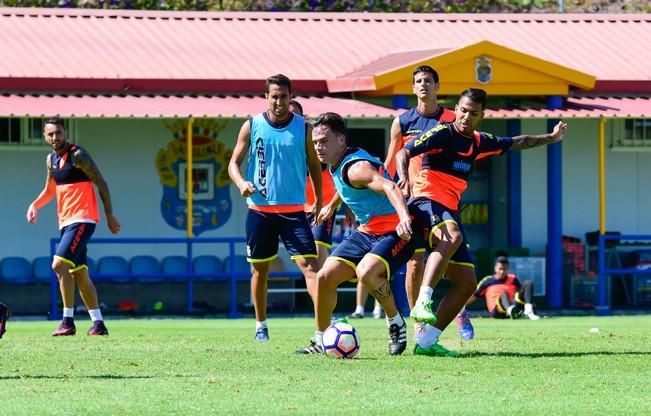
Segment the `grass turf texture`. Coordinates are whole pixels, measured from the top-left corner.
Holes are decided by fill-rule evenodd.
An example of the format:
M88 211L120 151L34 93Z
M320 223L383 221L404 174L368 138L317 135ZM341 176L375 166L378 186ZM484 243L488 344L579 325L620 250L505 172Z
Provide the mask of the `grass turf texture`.
M253 320L109 320L110 337L86 337L87 320L78 320L78 336L62 338L48 336L56 322L9 321L7 334L0 342L0 415L107 415L322 414L465 414L480 415L511 414L616 415L649 414L651 385L651 316L551 318L536 322L475 319L476 340L462 343L453 324L444 334L441 344L464 353L462 359L412 356L412 341L403 357L388 357L385 321L366 319L350 322L358 329L362 351L355 360L340 360L317 356L297 356L293 350L306 345L313 332L311 318L270 318L270 344L253 343Z

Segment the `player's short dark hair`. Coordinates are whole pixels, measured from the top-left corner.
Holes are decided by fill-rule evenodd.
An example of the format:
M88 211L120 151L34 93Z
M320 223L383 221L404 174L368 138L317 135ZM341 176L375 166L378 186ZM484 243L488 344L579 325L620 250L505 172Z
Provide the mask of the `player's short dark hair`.
M332 112L327 112L319 115L316 119L313 124L314 129L320 126L325 126L327 127L336 134L346 134L346 127L345 122L342 116L336 113Z
M417 67L413 70L412 77L412 85L415 81L415 75L419 73L427 73L431 75L434 81L434 82L438 83L439 81L439 76L436 70L434 70L431 66L425 65L421 65Z
M468 88L462 92L459 99L461 100L464 97L468 97L472 102L478 103L482 105L482 110L486 108L487 93L483 89L473 88Z
M291 99L289 103L290 107L292 106L297 110L296 113L302 116L304 114L302 105L296 100L295 99Z
M265 86L265 92L268 93L271 85L274 84L279 86L283 86L287 87L290 94L292 93L291 83L290 79L286 76L282 74L278 74L270 76L266 79Z
M50 124L56 125L64 129L65 129L65 125L64 120L59 117L50 117L44 120L43 126L45 127L45 125Z
M510 264L508 258L505 256L498 256L495 261L497 263L498 263L509 266L508 265Z

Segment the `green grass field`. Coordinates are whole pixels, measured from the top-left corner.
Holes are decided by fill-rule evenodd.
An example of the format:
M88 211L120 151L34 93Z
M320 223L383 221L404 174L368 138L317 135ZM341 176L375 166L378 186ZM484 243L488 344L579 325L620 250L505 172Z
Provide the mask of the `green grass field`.
M387 356L385 321L366 319L353 322L361 337L361 352L355 360L339 360L318 356L296 356L293 350L306 344L313 331L311 318L271 318L269 344L253 343L253 320L109 320L110 337L101 338L84 336L88 321L78 321L78 336L56 339L49 336L56 322L9 321L7 334L0 342L0 415L96 415L333 414L373 414L572 415L651 415L651 316L612 317L550 318L536 322L475 319L476 339L471 342L461 342L454 325L445 333L441 344L463 352L462 359L413 356L410 349L401 357Z

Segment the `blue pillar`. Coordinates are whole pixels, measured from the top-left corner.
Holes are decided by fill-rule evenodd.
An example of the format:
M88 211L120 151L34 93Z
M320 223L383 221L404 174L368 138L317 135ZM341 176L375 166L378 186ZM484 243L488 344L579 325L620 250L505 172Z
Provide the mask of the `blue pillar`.
M548 221L547 238L547 300L549 308L559 308L563 306L563 263L562 240L562 143L556 143L548 146L547 151L547 217ZM562 107L563 98L554 96L547 99L548 108L555 109ZM558 120L549 119L547 123L548 131L552 131Z
M392 105L394 109L403 108L401 109L406 109L409 107L408 98L410 98L406 95L394 95L392 98Z
M521 190L522 186L521 153L518 151L507 152L508 200L508 216L509 220L508 233L508 243L509 247L522 247L522 205ZM507 136L512 137L517 136L521 134L521 119L509 119L507 122Z
M599 235L598 240L598 290L597 305L595 308L596 315L601 316L606 316L610 315L608 283L608 277L604 272L607 266L606 263L606 241L603 235Z

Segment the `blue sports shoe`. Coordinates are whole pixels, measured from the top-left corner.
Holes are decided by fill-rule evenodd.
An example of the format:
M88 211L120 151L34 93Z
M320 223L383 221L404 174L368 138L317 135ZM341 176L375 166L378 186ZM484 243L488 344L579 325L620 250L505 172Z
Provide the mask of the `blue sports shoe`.
M468 341L474 339L474 328L466 310L458 314L455 319L460 334L463 339Z
M261 327L256 330L254 340L258 342L267 342L271 339L269 337L268 328L266 327Z

